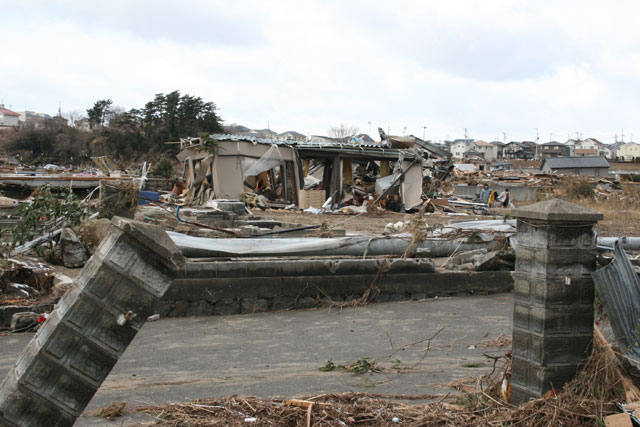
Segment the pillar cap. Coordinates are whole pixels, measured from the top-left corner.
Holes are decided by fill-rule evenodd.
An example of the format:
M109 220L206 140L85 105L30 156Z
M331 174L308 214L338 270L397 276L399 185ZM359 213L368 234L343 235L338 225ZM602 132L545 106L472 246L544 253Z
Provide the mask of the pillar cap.
M603 219L603 214L594 210L583 207L560 199L555 198L545 201L536 203L518 208L512 210L512 215L518 218L524 218L548 221L575 222L596 222Z
M173 241L162 227L130 219L114 216L112 219L111 225L118 228L132 237L135 241L154 253L156 258L162 260L165 265L173 270L180 270L184 265L186 261L184 257Z

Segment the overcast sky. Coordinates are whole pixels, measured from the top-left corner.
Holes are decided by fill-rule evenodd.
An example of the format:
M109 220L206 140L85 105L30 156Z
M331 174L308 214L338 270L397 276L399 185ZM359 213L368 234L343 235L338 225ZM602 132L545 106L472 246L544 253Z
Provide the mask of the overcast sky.
M156 94L177 90L215 102L226 124L237 123L253 128L269 128L279 132L295 130L305 134L326 134L329 127L345 123L377 138L378 126L397 135L405 133L430 139L463 138L466 129L470 138L482 139L535 140L537 128L541 142L563 140L578 133L610 143L624 131L625 140L640 140L640 2L634 1L371 1L211 1L113 0L106 2L62 0L54 1L3 1L0 23L4 37L0 65L0 98L15 111L32 110L54 114L60 102L63 113L90 108L96 100L110 98L122 108L141 107Z

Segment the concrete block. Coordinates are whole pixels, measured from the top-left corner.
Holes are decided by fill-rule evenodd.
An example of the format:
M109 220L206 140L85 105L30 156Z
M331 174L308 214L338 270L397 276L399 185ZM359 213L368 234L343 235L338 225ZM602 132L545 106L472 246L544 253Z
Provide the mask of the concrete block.
M86 249L75 233L69 228L64 228L60 236L60 246L61 256L65 267L74 268L83 266L85 262L88 258Z
M81 413L146 319L172 282L173 273L183 265L184 258L163 230L158 227L114 217L110 233L84 268L75 286L66 293L25 350L5 381L0 387L0 425L49 425L70 426Z

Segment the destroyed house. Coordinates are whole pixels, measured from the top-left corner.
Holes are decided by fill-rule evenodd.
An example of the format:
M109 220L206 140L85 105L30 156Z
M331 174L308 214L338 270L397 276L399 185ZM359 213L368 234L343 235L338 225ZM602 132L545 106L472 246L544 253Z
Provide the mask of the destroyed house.
M210 200L223 199L241 200L248 192L263 196L275 207L293 204L302 207L306 193L313 192L322 201L315 200L313 207L320 208L326 199L331 198L333 208L343 203L361 205L364 200L372 200L373 195L389 197L396 196L397 202L408 210L421 204L422 180L422 156L416 151L368 146L333 143L322 144L302 143L257 138L241 135L211 135L211 141L205 142L197 138L187 140L177 157L184 163L184 177L188 191L185 203L199 206ZM304 191L305 181L309 181L308 189Z
M607 160L603 157L566 157L548 158L544 159L540 170L545 173L553 173L586 176L608 176L608 171L610 166Z
M413 208L421 204L422 182L422 157L415 151L367 145L354 146L334 143L332 144L300 144L295 148L304 165L303 172L304 177L311 175L320 181L315 191L321 190L325 200L331 197L333 202L343 203L350 198L358 205L371 196L397 195L405 210Z
M210 141L202 141L198 138L189 140L177 156L184 164L184 178L188 192L184 203L200 206L210 200L221 199L232 199L239 200L243 198L243 193L252 192L257 188L269 199L276 203L297 204L299 199L302 180L301 178L299 161L294 146L278 140L265 140L248 136L228 135L213 135Z

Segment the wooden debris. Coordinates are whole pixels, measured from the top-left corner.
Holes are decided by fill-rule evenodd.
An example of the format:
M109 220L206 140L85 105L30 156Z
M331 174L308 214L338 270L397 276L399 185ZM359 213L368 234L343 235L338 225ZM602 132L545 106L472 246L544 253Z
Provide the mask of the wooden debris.
M631 427L633 426L630 415L627 413L620 413L618 414L610 415L604 418L604 422L606 427Z

